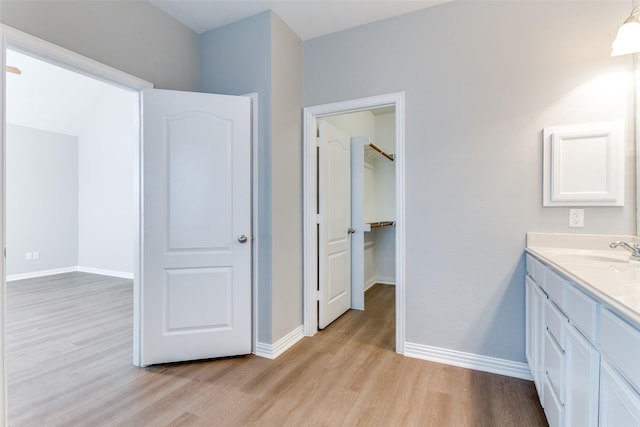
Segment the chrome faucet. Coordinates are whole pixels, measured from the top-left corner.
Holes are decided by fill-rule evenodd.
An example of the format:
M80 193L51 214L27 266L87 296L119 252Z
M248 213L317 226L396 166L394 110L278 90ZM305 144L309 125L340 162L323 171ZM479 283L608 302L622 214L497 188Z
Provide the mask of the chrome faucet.
M626 249L630 252L631 252L631 256L630 258L634 260L640 260L640 245L637 243L628 243L621 241L614 241L616 242L612 242L609 246L610 248L614 249L618 247L622 247Z

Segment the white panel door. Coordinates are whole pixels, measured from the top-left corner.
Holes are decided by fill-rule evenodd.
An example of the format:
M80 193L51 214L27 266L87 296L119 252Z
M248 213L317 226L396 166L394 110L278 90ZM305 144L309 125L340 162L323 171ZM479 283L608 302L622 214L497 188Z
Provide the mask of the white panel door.
M142 212L143 216L140 338L140 363L144 366L152 364L247 354L251 352L251 291L250 98L149 89L143 92Z
M325 120L319 120L320 139L319 160L319 210L320 214L319 235L319 329L324 328L349 309L351 304L351 184L350 137Z

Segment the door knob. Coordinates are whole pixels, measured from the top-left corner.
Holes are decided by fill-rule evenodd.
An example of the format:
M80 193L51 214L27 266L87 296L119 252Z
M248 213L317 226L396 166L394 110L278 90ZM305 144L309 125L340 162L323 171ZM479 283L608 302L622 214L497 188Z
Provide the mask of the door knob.
M356 232L356 230L352 228L348 228L348 234L352 234Z
M241 243L246 243L247 241L248 240L246 235L242 234L238 236L238 241Z

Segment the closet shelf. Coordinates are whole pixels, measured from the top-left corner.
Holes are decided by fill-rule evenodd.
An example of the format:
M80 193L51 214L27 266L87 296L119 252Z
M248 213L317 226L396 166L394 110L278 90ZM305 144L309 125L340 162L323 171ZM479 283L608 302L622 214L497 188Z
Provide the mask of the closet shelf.
M383 156L391 161L394 161L395 156L392 154L387 153L384 151L379 147L373 143L369 143L368 146Z
M381 228L395 225L395 221L381 221L377 222L371 222L367 223L370 227L370 229Z

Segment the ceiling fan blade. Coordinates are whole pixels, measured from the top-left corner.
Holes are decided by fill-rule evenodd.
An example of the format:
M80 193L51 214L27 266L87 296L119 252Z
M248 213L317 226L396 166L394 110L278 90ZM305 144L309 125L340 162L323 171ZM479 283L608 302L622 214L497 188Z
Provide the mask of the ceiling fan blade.
M19 75L22 74L21 70L16 67L10 66L6 66L6 71L12 73Z

